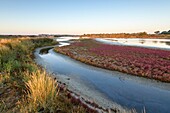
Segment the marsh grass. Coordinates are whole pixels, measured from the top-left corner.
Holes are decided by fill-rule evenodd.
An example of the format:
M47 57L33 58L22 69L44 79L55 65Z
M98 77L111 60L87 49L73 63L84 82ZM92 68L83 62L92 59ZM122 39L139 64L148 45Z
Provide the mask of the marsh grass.
M44 111L54 112L55 105L55 101L58 96L59 92L59 89L57 84L54 79L44 71L42 71L38 70L38 71L31 73L26 72L25 75L30 77L30 78L26 83L25 81L26 87L26 92L27 94L24 100L22 101L26 102L26 104L22 106L20 106L20 111L24 111L35 112L40 110L41 108Z
M39 39L39 38L35 39L29 38L13 38L8 39L0 39L0 112L5 113L17 113L19 112L23 113L42 112L71 112L75 113L77 112L84 111L85 110L78 106L75 106L71 103L69 99L66 98L66 94L63 92L59 92L59 89L56 82L46 73L35 64L33 60L34 57L33 54L34 49L41 46L46 46L56 44L52 39L43 38Z
M39 70L38 71L31 73L26 72L25 75L30 77L30 78L26 83L25 81L26 87L26 93L27 95L19 102L18 107L20 112L23 113L33 113L37 112L50 113L56 113L60 112L65 113L85 113L86 111L84 108L78 105L73 105L75 104L71 103L71 100L67 98L66 93L62 91L60 91L60 88L55 80L48 74L45 71Z

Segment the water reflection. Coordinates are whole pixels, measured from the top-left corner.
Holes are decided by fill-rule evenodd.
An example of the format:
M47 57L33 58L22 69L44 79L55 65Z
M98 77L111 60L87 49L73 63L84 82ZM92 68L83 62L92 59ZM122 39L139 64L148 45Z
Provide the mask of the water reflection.
M81 37L60 37L56 39L58 42L71 41L69 40L79 39Z
M109 44L120 45L135 46L145 47L154 48L166 49L170 49L170 39L139 39L141 38L134 39L130 38L132 39L128 38L129 39L121 38L111 38L113 39L104 38L100 39L102 38L98 38L95 40Z
M153 41L154 44L155 42L155 44L159 42L157 41Z
M145 42L145 40L139 40L139 43L144 44Z
M170 42L165 42L166 45L170 46Z

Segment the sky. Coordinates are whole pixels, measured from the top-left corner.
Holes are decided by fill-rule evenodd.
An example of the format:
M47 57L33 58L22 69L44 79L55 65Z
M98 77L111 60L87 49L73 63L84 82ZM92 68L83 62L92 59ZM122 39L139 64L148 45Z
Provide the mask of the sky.
M54 34L76 34L99 33L124 33L141 32L145 31L149 33L152 33L157 30L163 31L164 30L170 30L170 0L0 0L0 34L39 34L43 33Z

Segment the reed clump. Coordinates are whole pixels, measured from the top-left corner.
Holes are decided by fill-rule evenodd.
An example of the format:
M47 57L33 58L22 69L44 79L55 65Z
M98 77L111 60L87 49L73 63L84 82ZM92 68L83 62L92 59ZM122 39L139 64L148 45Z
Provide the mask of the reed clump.
M53 80L51 76L44 71L42 71L38 70L38 71L31 73L26 72L25 75L30 77L30 78L26 83L25 81L26 89L27 89L26 92L27 95L25 97L22 101L21 103L25 103L24 105L20 105L20 111L25 112L35 112L43 110L43 111L54 112L56 108L57 110L56 101L57 99L59 94L59 90L58 85L54 79Z

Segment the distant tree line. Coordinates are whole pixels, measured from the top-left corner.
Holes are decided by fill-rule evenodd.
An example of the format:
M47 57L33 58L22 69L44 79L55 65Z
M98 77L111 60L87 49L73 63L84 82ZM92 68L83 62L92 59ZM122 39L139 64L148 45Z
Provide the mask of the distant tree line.
M71 35L67 34L69 35L65 34L67 35L57 34L59 35L53 35L51 36L58 37L79 37L81 35Z
M163 32L159 31L155 31L154 33L156 34L149 34L146 32L131 33L115 33L107 34L109 33L95 34L85 34L80 36L81 38L85 37L96 38L170 38L170 30L168 31L161 31Z
M120 33L106 34L85 34L80 37L84 37L99 38L155 38L160 37L156 34L148 34L145 32L141 32L137 33Z
M163 32L159 31L156 31L153 33L158 34L170 34L170 30L168 31L161 31Z
M11 38L15 38L28 37L38 37L35 35L0 35L0 38L5 38L10 39Z
M19 35L0 35L0 38L12 38L21 37Z

